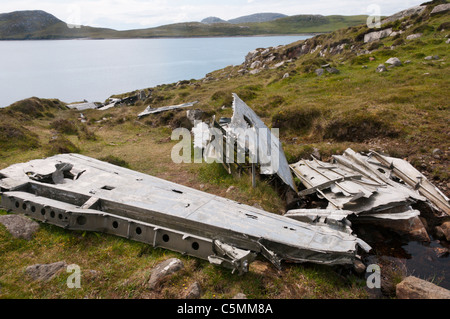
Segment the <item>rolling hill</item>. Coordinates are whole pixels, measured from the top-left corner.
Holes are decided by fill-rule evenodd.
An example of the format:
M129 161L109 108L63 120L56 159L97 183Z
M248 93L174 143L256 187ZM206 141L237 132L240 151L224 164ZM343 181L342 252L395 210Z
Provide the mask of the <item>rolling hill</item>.
M205 19L201 22L189 22L166 25L152 28L121 31L104 28L97 28L86 26L71 27L63 21L46 12L38 10L36 11L19 11L0 14L0 40L24 40L31 39L35 40L44 39L75 39L80 38L103 39L138 38L179 37L241 36L288 34L313 33L330 32L340 28L363 24L366 20L366 16L332 16L308 15L284 16L280 14L266 13L250 15L226 21L213 17Z

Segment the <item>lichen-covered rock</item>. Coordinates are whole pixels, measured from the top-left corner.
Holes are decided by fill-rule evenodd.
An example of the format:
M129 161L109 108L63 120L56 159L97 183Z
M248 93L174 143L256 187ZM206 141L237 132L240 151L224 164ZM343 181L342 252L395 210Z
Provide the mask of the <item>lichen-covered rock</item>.
M65 268L67 267L67 264L63 261L59 261L61 262L57 262L50 264L38 264L32 265L27 267L25 271L27 275L28 275L32 278L37 281L49 281Z
M185 299L197 299L201 297L202 292L200 284L198 282L194 282L187 290L187 292L185 296Z
M450 241L450 221L447 221L443 223L435 228L437 237Z
M157 288L160 285L172 274L184 268L184 265L182 261L176 258L172 258L159 263L152 271L150 279L148 283L148 288L153 289Z
M397 298L402 299L450 299L450 291L446 289L433 284L430 282L411 276L409 276L401 282L396 286L396 294Z
M3 224L13 237L21 239L31 240L33 235L40 227L38 223L22 215L2 215L0 218L0 223Z

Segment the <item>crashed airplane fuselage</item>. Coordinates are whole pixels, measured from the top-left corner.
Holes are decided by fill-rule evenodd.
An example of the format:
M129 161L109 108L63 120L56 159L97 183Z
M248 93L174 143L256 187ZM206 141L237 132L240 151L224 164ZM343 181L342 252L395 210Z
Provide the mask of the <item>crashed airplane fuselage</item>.
M222 265L242 273L248 271L248 264L260 253L278 266L282 260L297 262L309 262L325 264L351 264L354 260L359 246L368 251L368 245L352 234L319 225L311 225L174 183L77 154L64 154L51 157L13 165L0 171L1 206L10 211L25 214L37 220L72 230L95 231L116 235L208 260L212 263Z

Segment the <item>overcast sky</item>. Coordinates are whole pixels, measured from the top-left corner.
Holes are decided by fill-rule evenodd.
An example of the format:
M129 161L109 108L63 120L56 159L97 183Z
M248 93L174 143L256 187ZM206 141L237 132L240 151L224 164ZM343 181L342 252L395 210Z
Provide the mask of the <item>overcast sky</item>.
M422 3L427 0L405 0L401 1L391 0L345 0L341 1L329 0L205 0L84 0L80 1L64 0L0 0L0 14L20 10L43 10L68 23L87 25L97 27L105 27L120 30L153 27L172 23L198 21L210 16L215 16L226 20L249 14L264 12L282 13L287 15L308 14L315 14L330 15L334 14L349 15L366 14L371 16L375 13L373 5L380 9L380 14L386 16Z

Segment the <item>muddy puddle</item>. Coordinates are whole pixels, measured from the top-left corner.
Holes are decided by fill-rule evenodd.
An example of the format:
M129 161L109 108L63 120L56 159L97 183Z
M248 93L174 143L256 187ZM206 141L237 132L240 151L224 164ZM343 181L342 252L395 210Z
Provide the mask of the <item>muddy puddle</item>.
M357 230L358 236L367 242L372 248L371 252L363 257L363 261L366 266L373 264L380 266L381 282L381 288L368 289L369 294L375 297L395 297L395 285L399 283L402 279L408 276L414 276L426 280L446 289L450 289L450 243L437 239L430 235L430 242L421 242L408 239L400 236L394 232L388 230L366 226Z

